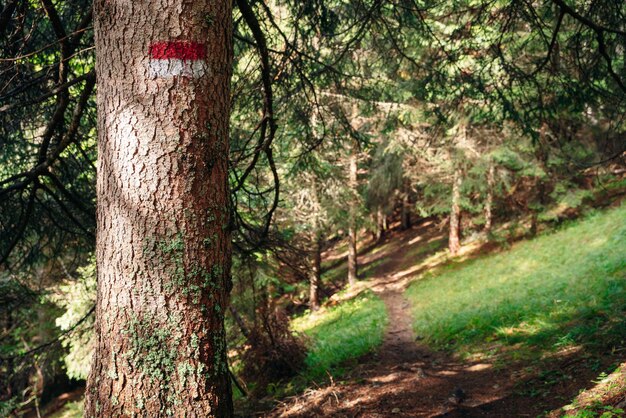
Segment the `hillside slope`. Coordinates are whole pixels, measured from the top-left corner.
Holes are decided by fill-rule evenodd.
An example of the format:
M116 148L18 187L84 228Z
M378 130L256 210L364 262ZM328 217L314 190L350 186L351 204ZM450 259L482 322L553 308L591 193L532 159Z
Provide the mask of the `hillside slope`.
M476 256L466 248L464 259L448 260L440 233L430 224L396 235L362 259L366 279L334 299L337 303L371 289L387 306L389 322L381 347L374 353L363 357L340 382L334 380L291 399L267 416L505 416L538 415L568 403L581 389L593 386L592 380L604 370L612 370L622 359L626 328L626 205L569 224L556 231L528 241L520 242L501 252Z

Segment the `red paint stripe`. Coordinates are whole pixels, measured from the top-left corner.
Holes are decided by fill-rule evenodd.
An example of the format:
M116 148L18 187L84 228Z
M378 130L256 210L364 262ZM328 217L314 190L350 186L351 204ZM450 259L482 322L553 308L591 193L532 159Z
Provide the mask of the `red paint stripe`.
M151 45L149 50L151 59L170 59L193 60L200 60L206 58L206 49L204 44L202 43L186 41L170 41L168 42L158 42Z

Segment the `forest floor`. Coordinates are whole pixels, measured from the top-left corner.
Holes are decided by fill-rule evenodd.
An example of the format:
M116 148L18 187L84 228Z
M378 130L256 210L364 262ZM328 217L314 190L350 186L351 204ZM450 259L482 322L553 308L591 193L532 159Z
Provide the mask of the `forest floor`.
M445 251L446 235L434 222L426 220L407 231L391 231L383 242L362 248L359 259L361 279L357 285L333 295L325 305L335 314L359 299L364 305L355 305L354 309L378 305L374 317L384 316L383 303L388 314L377 327L364 327L365 332L378 330L374 352L358 357L350 345L343 344L357 359L346 362L340 370L331 368L325 383L316 378L306 382L308 388L293 396L277 400L275 395L263 400L252 400L244 409L238 410L238 416L301 417L561 417L564 404L571 413L592 404L598 413L578 417L598 417L611 406L626 407L626 364L611 375L617 364L624 362L624 343L626 328L611 319L622 317L626 290L610 285L603 296L597 287L591 287L594 270L600 268L599 278L615 267L616 278L626 279L621 237L626 230L622 227L626 206L619 211L608 212L590 223L584 220L550 240L513 243L510 250L502 251L492 244L485 246L481 240L466 242L458 259L450 260ZM525 246L528 250L526 256L539 263L542 255L557 270L567 276L574 271L565 269L566 259L555 260L555 255L546 249L552 245L557 253L576 253L585 269L572 280L584 281L583 299L609 303L598 305L599 311L589 310L585 315L597 323L591 338L599 343L593 347L583 344L566 345L552 351L540 350L534 357L519 356L519 344L500 345L505 356L485 356L475 360L454 349L456 343L436 349L426 344L429 334L415 335L417 310L423 310L419 305L426 301L445 306L446 315L454 310L424 288L414 289L415 285L433 282L437 288L455 291L446 301L454 298L473 291L471 282L462 278L463 267L482 265L494 277L494 263L523 273L526 259L518 258L516 265L508 255ZM336 249L325 255L328 285L345 273L345 255L343 249ZM59 397L57 418L81 417L80 391ZM553 271L534 270L542 288L559 281ZM552 330L558 334L579 322L575 315L555 318L565 327ZM624 338L616 345L603 344L605 334ZM498 300L480 296L492 305L512 303L514 299ZM607 249L615 246L614 265L607 262ZM346 309L349 321L358 322L356 313ZM489 281L477 276L481 281L478 288L489 287ZM522 293L519 288L505 287L504 292ZM443 286L446 273L454 288ZM530 288L531 283L523 275L522 286ZM529 292L528 301L538 299L536 293ZM575 307L581 308L581 299L572 299ZM463 337L455 332L454 339L462 343ZM599 245L604 236L614 239ZM601 256L592 264L594 251ZM580 255L572 249L584 246ZM619 413L606 415L612 418L623 416ZM427 299L418 299L423 295L432 295ZM420 277L430 276L423 283ZM68 400L73 401L59 409Z
M389 322L382 345L376 352L360 358L357 366L337 380L331 378L327 385L309 389L302 394L285 399L272 411L262 415L269 417L440 417L518 417L543 415L565 404L577 395L582 388L593 386L592 379L598 375L597 366L590 367L585 356L575 351L561 353L557 356L541 363L545 373L535 363L531 365L523 362L468 361L443 351L434 351L421 342L422 337L415 335L412 326L411 306L403 294L417 272L410 265L421 265L420 270L432 267L415 259L413 247L444 240L441 231L432 224L427 223L408 231L388 236L384 251L369 251L361 260L366 271L368 266L375 266L363 281L349 291L341 295L341 299L348 299L368 289L378 295L386 305ZM474 257L488 249L470 246L465 248L465 257ZM602 366L607 367L619 360L617 354L604 356ZM434 254L421 253L422 262Z

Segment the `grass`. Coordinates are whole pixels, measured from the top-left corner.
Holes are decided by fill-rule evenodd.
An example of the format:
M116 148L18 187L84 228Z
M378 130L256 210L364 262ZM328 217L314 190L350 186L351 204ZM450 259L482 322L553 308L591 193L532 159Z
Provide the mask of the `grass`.
M411 302L416 332L435 348L446 348L462 354L486 357L509 351L511 356L537 358L561 349L579 345L620 345L626 337L626 205L606 212L593 214L586 219L570 223L554 233L543 235L533 240L516 244L509 251L455 264L421 276L407 291L406 296Z
M574 400L569 404L552 413L550 416L558 416L582 418L593 418L597 417L606 418L616 418L625 416L626 412L621 408L617 406L622 404L626 390L626 364L621 364L616 370L609 374L602 372L595 381L594 379L595 386L578 394Z
M83 400L77 401L69 402L64 405L62 409L51 415L50 414L50 418L79 418L83 417Z
M372 351L382 343L385 328L388 321L384 302L370 291L355 298L334 306L296 318L291 322L294 330L307 336L311 342L310 348L306 360L305 377L311 380L326 376L327 372L334 376L340 375L345 371L343 367L348 360L357 358Z

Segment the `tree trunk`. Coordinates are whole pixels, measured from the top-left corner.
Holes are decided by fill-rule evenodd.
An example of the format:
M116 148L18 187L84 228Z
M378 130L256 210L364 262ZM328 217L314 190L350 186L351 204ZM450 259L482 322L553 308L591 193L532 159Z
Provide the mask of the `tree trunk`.
M117 0L96 0L94 4L98 89L97 244L98 281L96 315L96 348L86 392L85 417L150 416L228 417L233 415L223 322L230 289L231 241L229 230L228 152L229 86L232 62L231 2L164 0L158 4Z
M537 235L538 227L538 212L533 210L532 214L531 215L531 223L529 232L531 237L535 237Z
M229 309L233 318L235 322L238 326L242 334L246 339L250 336L250 332L244 321L234 306L230 305Z
M312 215L313 219L313 232L311 235L311 245L312 249L311 254L312 258L311 263L311 269L309 273L309 306L312 311L319 310L319 294L321 282L321 260L322 238L322 231L321 206L320 202L317 178L313 174L311 187L313 204L312 207L313 211Z
M350 208L348 254L348 281L349 285L355 285L357 280L357 231L356 218L357 206L356 199L352 199ZM349 186L353 193L356 194L358 185L357 174L358 145L355 140L349 162Z
M450 215L449 238L449 251L452 256L457 255L460 249L459 233L460 229L460 189L462 182L462 174L460 168L455 168L452 188L451 211Z
M385 216L381 206L378 206L376 214L376 241L379 242L384 238L385 234Z
M490 163L487 174L487 193L484 211L485 217L485 221L484 230L487 234L491 231L493 218L492 210L493 202L493 198L495 183L495 167L493 163Z
M530 235L533 237L537 235L538 229L538 221L539 214L543 209L544 205L546 201L546 186L543 179L538 179L535 185L537 195L536 204L531 207L531 218Z
M401 230L407 230L411 228L411 212L409 191L410 189L408 185L406 179L403 183L402 203L401 212Z
M321 282L321 238L318 234L315 238L313 243L312 266L310 273L310 295L309 306L312 311L318 310L320 305L319 298L319 293Z

